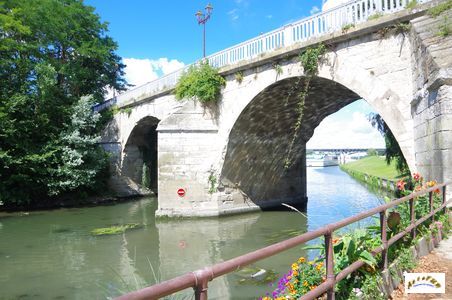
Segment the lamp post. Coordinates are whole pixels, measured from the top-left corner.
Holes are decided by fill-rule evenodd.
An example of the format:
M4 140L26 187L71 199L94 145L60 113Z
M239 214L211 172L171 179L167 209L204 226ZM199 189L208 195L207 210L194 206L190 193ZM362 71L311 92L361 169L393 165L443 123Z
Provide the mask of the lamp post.
M213 8L210 3L205 7L205 13L198 11L195 15L197 18L198 24L201 25L202 23L203 27L203 58L205 58L205 25L206 23L210 18Z

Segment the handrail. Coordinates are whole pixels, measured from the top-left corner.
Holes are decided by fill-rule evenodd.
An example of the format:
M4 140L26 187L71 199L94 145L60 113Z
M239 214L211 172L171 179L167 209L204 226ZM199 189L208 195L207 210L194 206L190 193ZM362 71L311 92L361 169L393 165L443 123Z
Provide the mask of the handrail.
M330 33L340 30L346 25L357 24L367 21L371 15L393 13L401 10L405 8L410 0L352 0L347 3L288 24L269 32L262 34L208 56L206 58L212 66L219 68L227 65L234 64L241 61L252 59L262 54L274 51L282 47L288 46ZM122 93L117 96L117 104L121 106L129 104L134 100L147 93L154 95L175 86L180 77L193 63L180 69L140 86ZM108 105L99 104L99 110L113 104L109 101ZM418 0L417 3L424 3L432 0Z
M449 181L392 201L374 208L344 219L340 221L326 225L320 228L266 247L226 261L174 278L152 286L120 296L116 300L126 300L157 299L185 289L191 287L195 289L196 299L207 299L208 281L236 270L260 260L264 259L324 235L325 241L325 249L326 281L300 298L301 299L314 299L327 292L329 299L334 299L334 285L348 275L362 267L365 263L359 260L353 263L338 273L334 275L333 242L333 235L334 231L361 220L379 213L382 245L372 251L373 256L382 253L383 268L386 269L388 265L387 251L391 245L408 233L415 237L416 227L428 219L433 218L435 214L441 210L447 211L447 204L452 203L452 199L446 202L446 186L452 183ZM411 224L404 230L387 240L386 229L386 211L407 201L410 203L410 212ZM430 213L419 219L415 219L414 209L416 197L429 193ZM433 210L433 192L442 189L442 205Z

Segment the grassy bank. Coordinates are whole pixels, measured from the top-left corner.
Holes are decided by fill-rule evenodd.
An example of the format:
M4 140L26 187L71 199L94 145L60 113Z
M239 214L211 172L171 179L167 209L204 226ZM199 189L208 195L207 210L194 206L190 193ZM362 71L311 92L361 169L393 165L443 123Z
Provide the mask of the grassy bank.
M363 173L377 177L390 180L395 180L401 177L397 171L394 162L388 165L383 157L373 156L369 156L371 157L366 157L356 161L351 162L341 165L341 168L346 171L348 170L351 171Z

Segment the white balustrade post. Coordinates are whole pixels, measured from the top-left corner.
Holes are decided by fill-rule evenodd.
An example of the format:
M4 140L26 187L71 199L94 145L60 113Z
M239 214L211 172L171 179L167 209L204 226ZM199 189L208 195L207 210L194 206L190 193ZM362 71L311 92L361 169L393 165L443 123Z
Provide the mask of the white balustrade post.
M284 42L283 46L288 46L294 44L293 29L293 25L291 24L285 26L283 32L282 32L284 39L283 37ZM265 41L264 39L264 43L265 45Z

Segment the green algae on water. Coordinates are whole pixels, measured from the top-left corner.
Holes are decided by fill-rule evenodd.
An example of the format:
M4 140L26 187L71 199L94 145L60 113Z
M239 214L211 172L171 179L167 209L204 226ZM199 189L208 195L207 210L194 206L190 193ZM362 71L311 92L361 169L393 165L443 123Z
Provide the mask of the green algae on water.
M111 226L109 227L92 229L91 234L95 236L110 235L122 234L123 233L127 230L131 229L135 229L141 227L140 224L134 223L128 223L130 224L118 225Z

